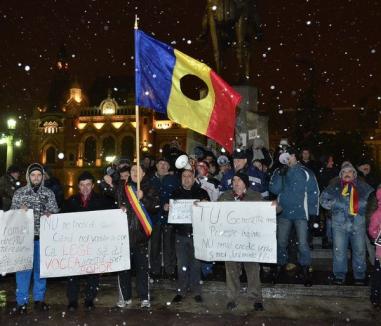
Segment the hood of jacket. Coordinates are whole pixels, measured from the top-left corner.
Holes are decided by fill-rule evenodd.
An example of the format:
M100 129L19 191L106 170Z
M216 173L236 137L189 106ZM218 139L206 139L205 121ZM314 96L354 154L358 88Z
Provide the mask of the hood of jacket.
M26 176L27 186L31 188L33 188L33 185L31 183L30 176L30 172L31 168L35 167L37 166L42 172L42 180L40 185L39 186L39 187L44 186L45 174L44 169L42 165L38 163L33 163L29 165L26 171Z

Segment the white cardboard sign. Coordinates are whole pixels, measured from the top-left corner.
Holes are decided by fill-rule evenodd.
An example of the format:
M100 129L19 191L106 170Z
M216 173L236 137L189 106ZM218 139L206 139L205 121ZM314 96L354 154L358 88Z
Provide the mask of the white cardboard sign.
M184 199L176 200L170 199L169 206L168 223L177 224L192 224L192 208L193 204L196 200L191 199L189 200Z
M40 251L41 259L40 264L41 277L55 277L90 274L106 273L130 269L130 255L128 225L126 213L119 209L114 209L110 210L106 210L82 212L59 214L54 214L49 217L41 216L40 235Z
M207 261L226 261L249 262L276 263L277 259L276 218L275 206L271 206L271 202L252 202L239 201L235 202L201 202L193 206L193 232L195 252L195 258Z
M17 210L0 211L0 273L3 274L16 272L31 269L33 265L34 239L34 219L33 210L30 209L26 210L21 209Z

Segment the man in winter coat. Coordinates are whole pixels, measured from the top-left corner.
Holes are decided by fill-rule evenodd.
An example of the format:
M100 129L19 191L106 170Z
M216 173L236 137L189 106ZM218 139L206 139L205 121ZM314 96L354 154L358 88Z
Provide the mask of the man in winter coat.
M331 210L332 218L333 246L333 263L334 283L339 285L344 284L347 272L347 253L349 241L352 249L352 262L355 284L361 285L365 283L366 263L366 256L365 245L366 231L365 214L368 198L374 189L366 183L357 178L357 172L350 162L346 162L342 165L338 180L337 180L323 191L321 197L321 205L326 209Z
M125 185L120 187L119 192L119 204L122 209L126 211L129 231L130 255L131 267L134 268L136 275L136 283L138 295L141 301L141 308L150 308L150 302L148 284L149 279L148 268L148 247L149 235L146 234L140 220L136 214L132 204L129 200L126 191L126 186L130 186L135 193L137 198L141 203L150 216L157 214L160 208L160 201L158 191L150 185L147 178L144 178L145 173L141 167L134 164L131 168L129 181ZM119 299L117 306L122 308L132 304L131 270L126 270L118 273ZM138 174L138 169L140 169L139 177L141 184L141 189L137 190Z
M221 195L218 201L262 201L263 199L260 193L250 189L250 183L247 175L241 172L237 172L233 178L233 187L232 191L228 191ZM243 264L246 272L248 283L248 290L247 292L249 296L254 302L254 310L259 311L264 310L263 305L260 275L260 268L259 263L253 262L244 262ZM237 306L236 301L240 292L240 286L241 264L240 262L231 262L225 261L226 280L228 293L228 297L227 310L233 310Z
M299 254L298 261L301 266L304 280L304 286L312 286L310 265L311 261L310 248L308 242L308 220L319 215L319 188L314 174L298 162L294 150L289 149L288 156L288 161L279 168L275 170L269 184L269 190L275 195L277 195L277 201L282 208L282 212L278 217L277 233L278 261L278 265L276 278L279 277L280 273L288 262L288 247L290 231L293 225L297 234L298 250Z
M165 272L169 278L174 278L176 266L175 235L173 225L167 223L168 215L168 210L164 209L165 205L169 203L169 199L175 189L179 188L180 182L178 175L169 174L170 164L166 158L160 158L156 164L156 171L149 181L150 185L156 189L159 193L160 199L160 209L156 216L151 216L154 225L150 241L150 251L151 277L155 279L159 278L161 271L161 251L163 252L164 266Z
M238 149L233 152L233 169L225 173L221 181L221 186L220 184L221 191L232 190L232 180L236 172L240 171L248 175L250 183L250 188L261 193L263 198L268 197L268 189L265 189L264 185L265 183L265 177L264 173L260 171L250 163L248 165L248 157L247 153L243 150Z
M32 273L33 273L33 298L35 308L45 311L48 310L48 306L45 302L46 284L46 279L40 278L40 245L39 241L40 229L40 218L43 214L48 216L52 213L57 213L59 209L57 205L54 193L49 189L44 186L44 171L42 166L37 163L32 163L27 169L26 175L27 185L17 190L14 195L12 201L11 209L32 209L34 216L34 246L33 269L22 271L16 273L16 283L17 287L16 291L17 311L20 313L26 313L29 300L29 291Z
M113 201L109 198L102 196L94 191L95 178L90 172L85 171L78 176L78 185L79 193L70 197L64 201L63 208L63 212L66 213L90 211L95 211L107 209L111 209L113 206ZM99 274L90 274L83 277L86 278L85 299L84 305L87 310L92 310L94 307L94 300L97 294L99 285ZM67 294L68 302L68 309L71 311L75 311L78 306L78 300L80 284L79 282L81 278L80 276L72 276L68 278Z
M181 302L186 293L188 288L190 288L194 295L195 302L202 302L200 281L201 267L201 263L194 255L193 232L192 224L175 224L176 234L176 250L177 258L178 278L177 295L173 298L172 302L177 303ZM203 201L209 201L209 197L206 191L199 186L195 181L194 171L190 170L183 170L181 176L181 185L178 189L174 191L171 198L176 200L181 199L193 199Z
M0 205L1 203L0 209L6 211L10 209L14 193L21 185L19 180L21 172L21 169L14 165L11 165L7 170L6 174L0 178Z

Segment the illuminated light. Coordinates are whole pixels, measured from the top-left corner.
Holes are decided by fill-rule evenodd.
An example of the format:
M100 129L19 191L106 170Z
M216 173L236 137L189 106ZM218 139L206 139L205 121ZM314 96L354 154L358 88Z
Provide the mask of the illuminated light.
M115 160L116 156L106 156L105 158L106 162L111 163Z
M22 144L22 140L17 140L16 142L15 140L15 145L16 147L20 147Z
M15 119L11 118L7 120L7 123L8 129L13 130L16 128L16 123L17 123Z
M146 146L145 145L142 149L143 152L147 152L148 151L148 147Z
M115 129L119 129L123 124L123 122L112 122L112 124Z
M86 127L87 123L86 123L80 122L82 123L78 123L78 129L82 130L83 129Z
M150 143L148 145L149 148L153 147L153 145L154 144Z
M64 159L65 156L63 152L60 152L58 155L58 159L62 159L60 160Z
M131 124L135 129L136 127L136 122L131 122Z
M93 123L94 127L99 130L104 126L104 123Z
M0 144L6 144L7 142L7 138L6 137L2 137L1 139L0 137Z
M155 121L155 129L168 129L172 127L173 126L173 122L169 120L157 120L159 121Z

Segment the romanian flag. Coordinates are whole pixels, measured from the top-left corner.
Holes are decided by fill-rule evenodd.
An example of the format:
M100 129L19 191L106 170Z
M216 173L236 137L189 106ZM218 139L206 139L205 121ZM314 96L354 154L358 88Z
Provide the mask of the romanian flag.
M344 183L343 186L342 195L345 196L349 196L349 214L353 216L354 216L358 214L358 196L357 191L355 187L352 183Z
M150 238L152 231L152 222L150 218L148 213L144 207L139 201L135 192L130 185L126 184L125 188L125 192L129 201L145 232L148 238L149 236Z
M158 112L166 114L170 120L183 125L193 130L205 135L214 140L232 153L236 116L236 108L242 97L215 73L210 67L163 43L151 37L139 30L135 30L135 70L136 104L143 107L150 108ZM201 79L208 87L207 96L199 100L190 99L181 91L180 80L187 75L193 75Z

